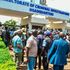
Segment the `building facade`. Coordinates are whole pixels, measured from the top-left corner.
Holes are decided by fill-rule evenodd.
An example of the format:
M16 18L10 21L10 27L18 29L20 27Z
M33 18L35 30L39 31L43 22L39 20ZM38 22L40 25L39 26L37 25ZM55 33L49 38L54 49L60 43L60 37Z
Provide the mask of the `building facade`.
M44 0L0 0L0 14L13 16L20 17L21 17L22 20L21 21L22 24L24 25L28 24L29 29L31 30L33 25L34 27L35 25L40 26L40 25L43 26L41 25L45 26L48 22L47 20L49 20L50 21L52 26L53 26L55 25L52 25L54 21L61 21L59 20L65 21L69 19L69 15L70 15L68 12L65 12L60 10L54 9L44 5L46 1ZM41 15L43 16L37 17L35 17L37 15ZM45 17L41 18L40 17L44 16L46 17L44 18ZM41 19L43 22L40 22ZM28 18L24 18L27 17L28 16ZM34 14L35 16L33 16ZM54 27L50 27L52 28Z

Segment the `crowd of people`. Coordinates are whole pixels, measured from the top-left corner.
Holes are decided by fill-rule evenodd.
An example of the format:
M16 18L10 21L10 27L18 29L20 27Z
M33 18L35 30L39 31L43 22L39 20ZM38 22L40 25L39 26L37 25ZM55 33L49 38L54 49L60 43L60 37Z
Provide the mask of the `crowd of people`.
M48 30L42 30L44 31L40 30L33 30L25 32L24 33L24 29L20 29L18 30L13 32L13 34L11 38L8 37L10 41L9 42L7 38L6 40L12 45L12 50L14 51L15 55L16 69L19 70L20 65L23 63L24 63L24 50L26 50L26 53L25 51L27 58L26 57L27 61L26 59L27 65L27 70L31 70L35 69L36 70L38 64L38 68L39 70L41 69L41 65L43 65L43 70L48 70L49 66L49 62L51 64L53 64L53 70L64 70L64 65L68 64L67 63L67 60L68 54L70 51L70 34L68 33L66 34L57 30L55 31L51 31L47 29Z

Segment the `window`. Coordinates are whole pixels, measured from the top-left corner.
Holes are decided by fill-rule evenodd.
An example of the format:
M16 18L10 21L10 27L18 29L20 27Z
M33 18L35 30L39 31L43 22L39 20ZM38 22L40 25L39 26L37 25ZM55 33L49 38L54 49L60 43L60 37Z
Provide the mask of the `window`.
M31 0L31 2L38 4L40 4L40 0Z
M40 4L45 5L46 5L46 0L40 0Z

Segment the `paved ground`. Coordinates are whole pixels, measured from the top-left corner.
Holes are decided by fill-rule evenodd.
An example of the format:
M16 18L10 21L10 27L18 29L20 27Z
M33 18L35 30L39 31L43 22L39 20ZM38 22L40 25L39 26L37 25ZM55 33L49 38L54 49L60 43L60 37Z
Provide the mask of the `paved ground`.
M66 66L65 64L64 70L70 70L70 58L66 60L68 61L67 64ZM26 64L19 66L22 68L19 70L27 70L26 67L27 69L27 65ZM49 70L54 70L52 69L53 65L49 64ZM10 53L13 58L14 54L11 50L10 52ZM43 70L43 66L41 66L41 70ZM38 68L35 70L40 70ZM26 61L26 57L24 60Z
M66 70L70 70L70 58L66 60L68 61L67 65L65 65L64 69Z
M68 59L68 62L66 66L65 64L64 70L70 70L70 59ZM53 65L49 64L49 70L53 70L52 67L53 69ZM41 70L43 70L43 67L41 65ZM38 69L39 68L35 69L38 70Z

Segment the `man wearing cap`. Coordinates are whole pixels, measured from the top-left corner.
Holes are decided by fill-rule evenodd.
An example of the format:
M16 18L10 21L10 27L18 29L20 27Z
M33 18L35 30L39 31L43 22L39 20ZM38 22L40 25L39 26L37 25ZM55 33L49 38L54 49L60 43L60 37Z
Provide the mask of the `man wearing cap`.
M21 62L22 58L22 54L23 46L21 36L22 33L21 30L18 30L14 32L15 34L13 35L15 35L12 40L13 48L13 50L15 54L15 61L17 66L17 70L19 70L19 67L22 61Z
M53 64L53 70L64 70L64 65L68 64L67 63L67 62L66 58L67 60L66 56L68 53L69 49L67 41L64 39L65 36L63 32L61 32L59 33L60 39L54 41L51 48L50 49L48 53L48 56L50 64Z

